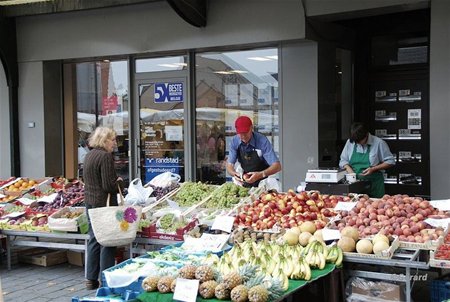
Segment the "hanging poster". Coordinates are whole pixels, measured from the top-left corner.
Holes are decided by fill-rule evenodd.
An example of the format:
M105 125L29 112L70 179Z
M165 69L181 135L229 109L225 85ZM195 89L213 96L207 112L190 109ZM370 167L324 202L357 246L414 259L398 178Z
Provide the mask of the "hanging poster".
M183 135L182 126L165 126L165 129L166 141L182 141L183 139Z
M226 84L224 88L225 98L225 105L228 106L238 106L238 90L237 85L231 84L227 85Z
M241 106L253 106L253 84L240 84L240 91L239 102Z
M257 97L258 105L271 105L272 103L272 97L271 92L272 90L270 85L265 84L262 84L258 85L258 95Z

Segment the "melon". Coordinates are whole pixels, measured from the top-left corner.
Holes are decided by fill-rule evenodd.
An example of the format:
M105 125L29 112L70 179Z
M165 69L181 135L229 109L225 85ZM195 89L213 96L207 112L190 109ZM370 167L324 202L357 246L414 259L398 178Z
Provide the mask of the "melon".
M298 237L301 233L301 231L299 227L297 226L295 226L291 228L288 230L296 234L297 234Z
M351 252L355 251L355 240L352 239L354 238L343 236L338 240L337 245L345 252Z
M321 242L325 241L323 239L322 230L318 230L314 232L313 236L317 238L318 241L323 241Z
M371 241L367 239L362 239L358 241L356 245L356 250L358 253L365 254L372 254L373 250L373 245Z
M372 243L374 244L378 241L380 240L385 241L389 246L389 238L385 235L379 233L375 235L372 239Z
M288 230L283 236L284 241L289 245L294 245L298 244L299 237L296 233L289 230Z
M308 232L302 232L299 236L299 244L303 246L304 248L308 243L311 236L312 238L312 235Z
M302 232L308 232L312 234L316 231L316 227L314 223L310 221L304 221L300 226L301 233Z
M341 230L341 235L343 236L352 238L355 242L359 239L359 234L358 229L353 227L347 226Z
M378 240L373 246L373 252L376 254L380 253L385 250L389 248L389 244L387 243L383 240Z

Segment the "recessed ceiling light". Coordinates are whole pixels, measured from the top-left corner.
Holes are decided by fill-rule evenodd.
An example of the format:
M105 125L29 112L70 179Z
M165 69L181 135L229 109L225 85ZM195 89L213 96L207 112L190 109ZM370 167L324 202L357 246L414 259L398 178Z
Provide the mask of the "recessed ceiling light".
M228 75L232 74L232 72L226 71L216 71L213 73L220 74Z
M177 68L180 66L173 64L157 64L158 66L165 67L173 68Z
M239 74L243 74L248 73L248 71L240 70L231 70L230 72Z
M259 57L250 57L247 59L251 60L260 61L270 61L270 60L269 58Z

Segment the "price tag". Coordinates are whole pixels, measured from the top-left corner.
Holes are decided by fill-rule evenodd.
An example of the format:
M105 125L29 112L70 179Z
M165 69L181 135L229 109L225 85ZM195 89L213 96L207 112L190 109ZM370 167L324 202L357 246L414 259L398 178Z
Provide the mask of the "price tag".
M23 197L23 198L16 199L20 202L25 205L29 205L34 202L35 202L35 200Z
M228 241L230 235L226 234L218 234L220 235L203 233L200 238L195 238L186 236L183 244L182 245L182 249L192 252L205 252L203 251L219 252L223 250Z
M335 207L334 210L339 211L348 211L352 210L355 206L357 202L338 202Z
M433 207L438 209L442 211L449 211L450 209L450 199L446 199L448 200L436 200L430 201L430 203Z
M13 218L21 216L26 213L24 212L15 212L2 216L5 218Z
M198 290L199 284L199 280L193 280L189 279L177 278L176 283L175 291L174 292L173 299L176 300L186 302L195 302L197 297Z
M235 219L234 217L230 216L216 216L211 228L213 230L221 230L230 233L232 229Z
M7 196L0 193L0 198L3 198Z
M58 194L59 193L53 193L53 194L46 196L40 197L42 198L37 199L38 202L42 202L51 203L54 201Z
M324 241L340 239L341 237L340 231L338 230L324 228L323 230L322 228L322 236Z

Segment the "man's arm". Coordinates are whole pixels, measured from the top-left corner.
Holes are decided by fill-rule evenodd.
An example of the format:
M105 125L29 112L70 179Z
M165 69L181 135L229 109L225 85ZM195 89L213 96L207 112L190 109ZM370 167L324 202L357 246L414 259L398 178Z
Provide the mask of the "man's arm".
M245 179L247 183L252 183L269 176L277 173L282 170L281 169L281 164L278 160L271 165L269 167L262 171L254 172L250 172L246 174L251 176L250 177Z

